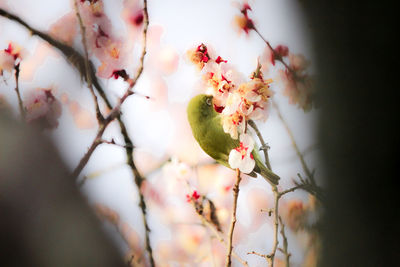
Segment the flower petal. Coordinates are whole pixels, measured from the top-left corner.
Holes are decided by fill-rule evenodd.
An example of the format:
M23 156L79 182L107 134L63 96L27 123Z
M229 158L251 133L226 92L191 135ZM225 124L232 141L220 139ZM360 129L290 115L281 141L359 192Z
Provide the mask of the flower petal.
M229 164L232 169L240 168L242 161L242 157L240 153L234 149L232 149L229 155Z
M250 154L248 154L241 162L241 164L239 168L240 171L247 174L254 170L255 164L255 160L250 157Z
M254 148L254 143L255 145L253 138L248 134L241 134L240 136L240 140L246 148L247 146L249 151L250 153Z

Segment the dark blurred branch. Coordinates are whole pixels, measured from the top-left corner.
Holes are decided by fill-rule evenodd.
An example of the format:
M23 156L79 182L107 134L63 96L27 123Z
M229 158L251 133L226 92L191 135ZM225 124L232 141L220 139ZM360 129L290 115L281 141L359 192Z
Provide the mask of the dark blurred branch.
M18 64L14 66L15 72L15 80L16 84L15 89L17 95L20 112L22 118L24 119L25 117L25 108L24 108L22 99L20 94L19 87L19 79L20 69L20 65L18 62Z

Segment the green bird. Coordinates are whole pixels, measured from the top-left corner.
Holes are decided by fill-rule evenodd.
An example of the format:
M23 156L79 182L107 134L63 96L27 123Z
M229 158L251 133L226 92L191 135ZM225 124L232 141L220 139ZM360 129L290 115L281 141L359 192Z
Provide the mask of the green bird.
M188 119L194 136L201 147L205 152L219 163L229 168L231 168L228 162L230 151L240 146L240 141L232 138L229 134L224 132L221 121L221 117L220 113L216 112L213 106L213 96L203 94L193 97L188 105L187 110ZM252 154L255 161L255 166L253 171L248 175L255 177L257 172L259 174L272 184L277 185L280 178L265 166L256 148L254 148Z

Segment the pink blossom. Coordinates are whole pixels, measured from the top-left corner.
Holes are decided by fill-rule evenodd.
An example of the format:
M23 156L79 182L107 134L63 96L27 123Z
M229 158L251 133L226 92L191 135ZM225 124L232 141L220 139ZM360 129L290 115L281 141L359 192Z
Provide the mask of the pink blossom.
M0 53L0 75L2 75L3 71L12 72L13 69L15 65L15 60L13 56L3 50L1 50Z
M241 31L243 31L247 34L248 34L250 30L254 29L254 22L249 18L248 14L248 10L252 11L251 10L251 8L247 2L243 4L242 5L240 8L241 15L238 15L234 17L234 26Z
M187 202L196 201L201 197L195 189L191 195L187 194L186 197Z
M289 50L287 46L283 45L277 45L274 50L275 50L275 51L279 57L284 57L288 56L289 52Z
M245 114L243 114L239 108L240 101L240 97L236 94L231 94L227 100L227 104L221 114L221 119L223 127L224 132L229 134L233 139L237 139L240 134L244 133L245 129L246 122L246 118Z
M304 74L300 77L298 73L295 77L294 74L287 70L279 70L279 79L283 84L284 89L283 94L289 98L289 103L297 106L305 111L307 111L311 109L313 102L314 87L312 78L308 75Z
M26 112L26 116L25 118L27 122L37 125L43 129L49 128L48 129L56 128L58 125L58 120L61 115L61 103L54 96L51 89L41 88L36 88L38 89L28 91L25 97L24 104Z
M226 100L230 92L234 90L235 85L226 77L231 73L226 73L221 69L219 65L216 65L213 70L206 73L203 77L206 83L209 87L208 93L214 96L214 103L217 107L221 107L225 106Z
M272 79L268 79L264 81L263 79L259 78L253 78L252 80L239 86L238 91L242 97L243 97L253 102L264 101L268 101L268 100L273 94L273 93L270 89L269 84L273 83L272 82Z
M312 106L314 90L314 84L313 80L310 75L306 74L306 68L308 67L309 63L302 54L297 54L297 55L289 53L289 69L279 70L278 74L278 78L283 85L284 89L283 94L289 98L289 103L296 105L306 111L310 110Z
M217 64L223 63L221 62L227 63L227 60L222 59L219 55L215 61Z
M134 0L125 0L124 3L122 14L122 16L124 20L129 27L133 29L139 29L139 27L143 24L144 18L143 8L140 1Z
M204 65L209 62L209 61L211 58L209 54L207 46L203 44L200 44L196 49L192 49L187 51L187 56L190 61L197 66L199 70L203 69Z
M233 93L229 94L226 104L227 107L225 109L224 114L232 114L238 112L244 116L246 120L250 119L257 120L266 120L268 116L269 98L274 94L269 88L269 84L273 81L269 79L270 80L265 81L259 78L254 78L254 79L246 83L241 84L237 90Z
M22 52L23 54L22 48L15 44L10 42L7 48L6 49L0 50L0 75L2 75L3 71L11 72L18 63L17 63L22 57Z
M251 154L254 148L254 141L249 134L242 134L240 137L240 146L232 150L231 151L229 155L229 163L231 167L231 168L236 169L238 168L241 172L248 174L249 173L254 169L255 165L255 161L253 155Z
M239 133L243 133L245 128L245 119L243 115L238 112L235 112L234 114L222 116L222 121L224 132L229 133L230 135L233 139L237 139L239 134Z
M100 65L97 70L97 74L99 77L108 79L113 76L114 72L125 68L127 48L124 46L125 40L115 35L110 19L105 15L104 8L102 1L84 1L80 6L82 19L86 27L86 33L88 49L90 53L97 57L100 62Z
M294 54L290 53L289 56L290 68L297 72L301 72L305 70L308 67L309 63L306 59L304 55L300 54Z
M49 32L51 36L65 43L65 44L72 45L77 34L77 26L78 26L75 12L71 12L60 18L60 19L50 26Z

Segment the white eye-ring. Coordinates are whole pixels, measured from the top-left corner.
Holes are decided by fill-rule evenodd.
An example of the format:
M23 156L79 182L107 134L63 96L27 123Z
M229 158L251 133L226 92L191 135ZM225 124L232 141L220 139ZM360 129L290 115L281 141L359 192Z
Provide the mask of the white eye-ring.
M211 98L206 98L206 104L209 106L211 106L212 102L211 104Z

